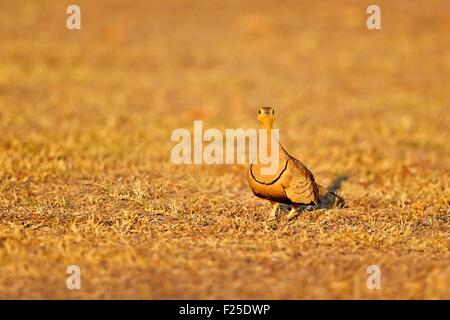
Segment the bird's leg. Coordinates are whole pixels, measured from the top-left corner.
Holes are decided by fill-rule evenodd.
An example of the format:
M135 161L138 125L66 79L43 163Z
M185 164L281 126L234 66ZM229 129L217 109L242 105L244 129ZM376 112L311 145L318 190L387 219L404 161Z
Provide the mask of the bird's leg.
M293 204L292 207L291 211L287 214L287 218L288 220L292 220L294 218L300 213L298 209L300 207L296 204Z
M279 204L280 203L271 201L272 206L272 210L269 215L269 221L276 221L278 217L278 212Z

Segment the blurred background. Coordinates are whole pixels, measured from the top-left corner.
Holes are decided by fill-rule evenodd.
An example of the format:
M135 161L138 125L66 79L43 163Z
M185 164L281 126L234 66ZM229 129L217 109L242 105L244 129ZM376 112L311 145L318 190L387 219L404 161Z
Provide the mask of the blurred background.
M80 297L215 298L449 298L449 165L450 1L380 1L382 30L368 30L366 25L368 1L121 1L5 1L0 12L0 290L1 298ZM330 214L319 210L273 232L263 228L269 205L253 197L246 184L244 166L177 166L170 164L171 133L175 128L192 128L194 120L204 120L204 127L231 128L255 128L257 109L262 106L274 106L282 141L288 151L306 163L321 184L331 184L338 177L348 177L341 187L350 207ZM383 263L388 286L380 292L368 292L365 286L367 265ZM65 267L76 263L82 268L84 292L65 290ZM81 30L66 29L66 7L72 3L81 7Z

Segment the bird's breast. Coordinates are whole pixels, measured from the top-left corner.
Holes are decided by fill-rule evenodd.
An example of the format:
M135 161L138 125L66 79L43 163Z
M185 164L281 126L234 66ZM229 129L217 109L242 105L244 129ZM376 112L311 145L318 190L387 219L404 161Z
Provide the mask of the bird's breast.
M253 164L249 166L248 172L247 176L249 185L255 195L262 198L282 203L290 203L290 201L287 197L285 191L283 187L284 175L287 169L288 164L287 160L286 162L280 163L278 170L273 174L263 174L261 170L265 167L259 164Z

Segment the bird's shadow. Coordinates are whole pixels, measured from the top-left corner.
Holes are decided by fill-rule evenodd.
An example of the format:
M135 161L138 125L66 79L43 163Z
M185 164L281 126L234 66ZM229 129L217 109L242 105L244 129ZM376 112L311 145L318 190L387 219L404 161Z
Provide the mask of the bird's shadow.
M346 203L342 200L339 200L338 205L335 197L332 193L339 195L339 190L341 189L342 183L348 179L348 176L344 175L341 175L337 177L329 184L327 188L331 193L329 193L325 196L320 197L321 203L318 205L301 205L299 208L300 211L313 211L321 209L328 209L335 208L337 203L337 207L344 207ZM285 212L290 211L293 206L285 204L280 204L280 211Z

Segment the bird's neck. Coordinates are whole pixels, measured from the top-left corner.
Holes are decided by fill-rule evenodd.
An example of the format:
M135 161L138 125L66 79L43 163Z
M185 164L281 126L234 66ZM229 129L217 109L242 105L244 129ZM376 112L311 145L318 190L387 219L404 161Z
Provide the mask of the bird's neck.
M266 130L265 134L266 133L265 137L266 139L266 144L265 146L266 150L264 150L265 154L270 157L272 153L272 144L275 144L279 142L275 139L272 142L272 131L273 127L272 124L268 123L263 123L261 128Z

